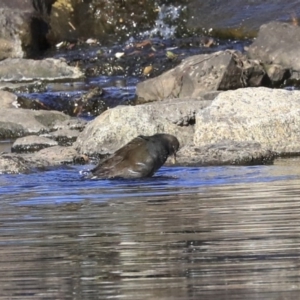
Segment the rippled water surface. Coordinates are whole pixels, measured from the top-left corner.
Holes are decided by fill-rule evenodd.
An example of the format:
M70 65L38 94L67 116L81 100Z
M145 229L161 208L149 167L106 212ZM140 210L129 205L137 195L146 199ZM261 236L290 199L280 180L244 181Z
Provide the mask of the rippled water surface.
M182 299L297 299L300 287L300 159L277 160L274 166L189 168L179 167L163 167L154 178L142 180L83 180L78 173L84 167L72 167L52 170L28 175L0 175L0 299Z

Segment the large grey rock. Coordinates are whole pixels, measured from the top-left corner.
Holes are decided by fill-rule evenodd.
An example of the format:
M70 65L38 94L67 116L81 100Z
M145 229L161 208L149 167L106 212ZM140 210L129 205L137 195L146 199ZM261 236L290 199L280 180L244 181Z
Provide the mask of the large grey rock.
M291 91L275 89L261 88L248 88L232 91L227 91L219 94L210 106L199 112L196 116L194 143L197 147L221 142L225 140L231 140L235 142L258 142L264 148L277 152L282 155L288 153L300 154L300 91Z
M150 102L170 98L178 98L189 97L193 98L202 96L206 92L220 90L236 89L241 87L252 86L260 86L265 74L265 72L260 64L256 61L250 61L238 51L221 51L211 54L196 55L187 58L179 65L173 69L166 72L159 76L142 82L137 85L136 93L139 103Z
M54 111L31 111L33 110L6 108L8 109L0 109L0 138L2 139L13 138L33 134L46 133L53 130L53 126L58 120L63 121L71 118L70 117L60 112Z
M251 58L258 59L265 64L279 65L288 70L293 70L298 72L299 74L300 70L299 52L300 50L300 28L292 24L283 23L277 22L271 22L261 26L257 37L252 44L248 47L248 54Z
M74 145L81 153L89 155L105 155L113 152L128 142L133 138L139 135L152 135L159 132L163 132L176 135L182 145L191 143L193 139L193 126L187 126L194 123L196 112L209 105L211 101L190 100L184 99L178 99L174 101L163 101L158 103L154 103L136 106L120 106L108 110L89 123L77 139Z
M23 81L44 80L51 80L74 79L79 78L83 76L83 74L78 68L69 66L67 64L63 59L57 59L49 58L42 60L22 59L16 58L14 59L6 59L0 62L0 81Z

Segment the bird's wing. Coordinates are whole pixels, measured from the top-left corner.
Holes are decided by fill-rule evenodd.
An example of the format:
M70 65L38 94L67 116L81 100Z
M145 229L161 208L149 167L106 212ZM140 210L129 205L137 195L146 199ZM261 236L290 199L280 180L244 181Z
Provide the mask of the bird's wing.
M128 143L119 149L114 153L106 159L99 163L92 171L93 172L97 171L97 173L103 173L103 175L113 169L118 165L127 165L129 162L128 158L132 158L137 151L137 149L145 143L145 139L144 141L142 137L136 137Z

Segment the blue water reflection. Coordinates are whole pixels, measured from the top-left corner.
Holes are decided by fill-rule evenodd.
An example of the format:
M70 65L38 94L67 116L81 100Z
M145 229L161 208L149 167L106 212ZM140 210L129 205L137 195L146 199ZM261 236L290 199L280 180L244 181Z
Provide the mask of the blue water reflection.
M30 174L12 175L0 175L0 201L13 201L14 204L19 205L59 204L63 203L84 201L103 202L113 199L131 198L138 197L151 197L185 193L193 193L198 192L205 188L210 186L227 185L234 185L244 183L270 182L274 181L291 180L299 178L299 173L295 171L294 164L281 166L251 166L239 167L231 166L209 167L164 167L160 169L155 176L151 178L130 180L92 180L83 178L80 174L80 170L89 168L90 166L84 167L80 166L68 167Z

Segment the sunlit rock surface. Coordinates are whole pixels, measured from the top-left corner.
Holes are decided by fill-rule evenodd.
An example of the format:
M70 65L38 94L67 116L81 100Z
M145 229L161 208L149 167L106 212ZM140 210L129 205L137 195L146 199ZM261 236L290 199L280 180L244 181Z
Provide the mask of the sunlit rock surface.
M292 91L276 89L260 88L246 88L221 93L217 96L210 106L200 111L196 116L194 143L197 147L220 142L224 140L231 140L235 142L240 142L244 141L261 143L262 147L278 152L279 155L289 154L300 154L299 134L300 120L300 91Z

